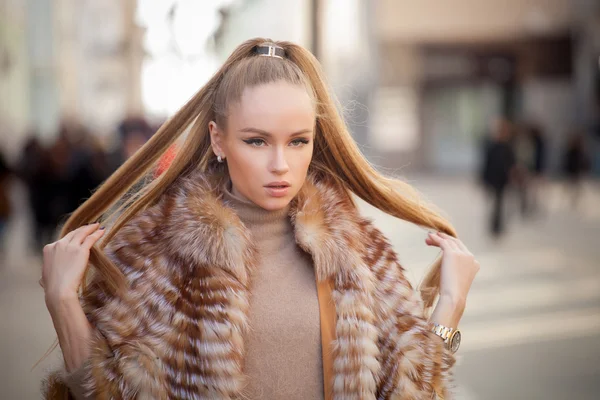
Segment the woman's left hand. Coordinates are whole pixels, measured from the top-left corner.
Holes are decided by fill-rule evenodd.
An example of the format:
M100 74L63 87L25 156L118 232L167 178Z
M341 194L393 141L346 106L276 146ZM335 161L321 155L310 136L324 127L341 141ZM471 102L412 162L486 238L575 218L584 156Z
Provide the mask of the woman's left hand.
M440 287L440 297L449 299L455 304L464 306L466 303L466 299L472 283L480 268L479 263L461 240L440 232L430 232L426 239L426 245L438 247L443 251L442 259Z

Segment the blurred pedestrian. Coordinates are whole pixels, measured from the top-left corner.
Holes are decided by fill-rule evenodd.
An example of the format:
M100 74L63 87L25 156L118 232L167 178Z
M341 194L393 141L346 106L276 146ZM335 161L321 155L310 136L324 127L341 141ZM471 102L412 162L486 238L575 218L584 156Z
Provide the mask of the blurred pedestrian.
M506 190L515 173L515 156L511 141L513 137L513 129L512 125L508 120L500 119L495 125L491 134L491 138L487 141L484 147L483 166L481 174L481 178L484 185L490 194L492 199L492 204L489 221L489 230L493 237L498 237L503 233L505 227L504 206Z
M30 181L29 185L31 206L34 219L34 237L35 247L39 249L52 240L58 226L61 222L71 211L72 202L70 195L70 183L71 147L66 135L61 134L49 148L41 148L37 159L27 159L22 162L31 162L30 171Z
M12 173L2 153L0 151L0 254L3 253L4 239L5 230L11 213L11 207L9 193L9 183Z
M513 171L513 175L512 184L517 193L520 214L524 219L530 215L531 207L530 201L531 191L531 184L535 160L535 147L527 124L521 124L517 125L513 125L513 133L511 143L515 157L515 163Z
M28 137L23 148L18 161L16 171L18 176L23 182L27 190L27 198L32 217L32 234L30 246L34 251L39 252L39 246L43 243L38 239L41 234L43 217L40 215L44 212L43 195L45 187L39 184L41 180L41 173L46 156L45 151L39 141L35 132L29 132Z
M110 174L112 172L109 164L108 155L94 135L90 132L86 132L82 140L72 145L69 170L69 213L78 208Z
M546 182L546 166L547 150L546 137L544 132L539 124L534 123L529 126L529 133L533 146L533 164L531 167L531 174L532 178L530 184L530 203L531 211L535 213L541 212L540 196Z
M571 205L575 208L579 204L583 186L583 180L585 173L589 170L591 165L589 156L586 151L585 146L585 139L583 133L574 133L568 140L563 155L562 171L566 179L566 189L571 200Z

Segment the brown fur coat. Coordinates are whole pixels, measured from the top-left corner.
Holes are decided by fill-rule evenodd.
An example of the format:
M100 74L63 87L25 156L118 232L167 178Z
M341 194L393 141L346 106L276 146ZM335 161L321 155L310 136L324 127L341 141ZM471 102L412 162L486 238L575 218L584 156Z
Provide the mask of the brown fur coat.
M197 173L175 183L157 204L140 213L120 231L106 248L107 253L127 277L129 289L124 295L110 296L99 282L82 302L93 328L91 357L84 367L84 389L97 399L238 399L244 384L244 334L248 329L247 312L251 296L251 273L257 262L257 254L250 235L234 212L221 201L220 186L216 178ZM333 376L328 384L335 399L428 399L449 396L450 370L454 360L423 316L422 302L407 280L391 246L379 230L359 215L351 199L335 184L310 177L293 204L290 212L298 245L312 256L318 281L330 280L335 313L335 339L331 344L333 355ZM68 392L59 372L48 377L44 385L46 399L59 399Z

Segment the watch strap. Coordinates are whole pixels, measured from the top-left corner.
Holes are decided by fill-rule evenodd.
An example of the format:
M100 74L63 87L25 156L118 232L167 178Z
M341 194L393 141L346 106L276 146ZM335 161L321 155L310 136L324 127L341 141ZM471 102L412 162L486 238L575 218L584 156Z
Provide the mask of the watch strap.
M435 323L432 329L432 332L439 336L447 343L450 338L451 337L454 330L453 328L450 328L440 324Z

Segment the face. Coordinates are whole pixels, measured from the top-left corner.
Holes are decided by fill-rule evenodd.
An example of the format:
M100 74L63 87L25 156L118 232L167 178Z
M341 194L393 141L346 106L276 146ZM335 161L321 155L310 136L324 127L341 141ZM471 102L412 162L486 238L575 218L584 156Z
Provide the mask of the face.
M286 207L299 191L304 183L313 154L315 119L314 104L304 87L283 82L277 82L245 89L239 102L230 106L226 132L214 122L209 123L213 151L227 162L234 194L248 200L267 210L277 210Z

